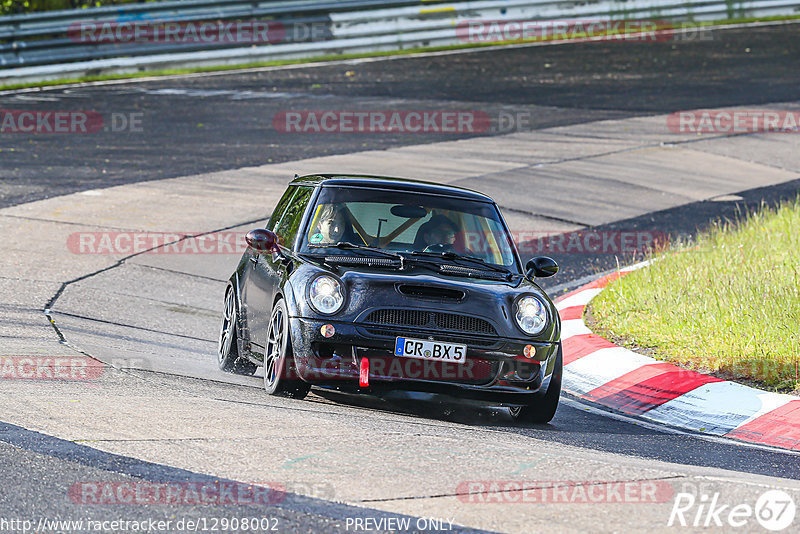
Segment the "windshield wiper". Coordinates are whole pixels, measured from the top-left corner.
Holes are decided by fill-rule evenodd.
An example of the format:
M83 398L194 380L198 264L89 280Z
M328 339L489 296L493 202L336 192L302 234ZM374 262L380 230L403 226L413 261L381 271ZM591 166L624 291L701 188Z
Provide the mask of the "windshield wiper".
M433 252L413 251L410 255L417 256L433 257L450 260L457 260L472 263L492 271L509 275L513 275L515 274L505 268L489 263L482 259L471 256L462 255L457 253L448 251L438 252Z
M404 265L406 258L400 254L384 250L379 248L366 245L361 245L350 242L339 242L334 244L328 244L324 245L318 244L311 244L307 246L310 248L336 248L346 250L361 250L373 252L380 254L388 258L394 259L400 261L400 270L404 269Z
M459 276L474 277L477 275L486 278L501 280L508 282L521 275L513 273L503 268L492 265L484 262L478 258L463 256L454 253L428 252L413 252L414 257L407 258L408 260L436 271L441 274L446 274ZM478 266L478 268L454 263L443 263L435 261L434 259L448 259L465 260Z

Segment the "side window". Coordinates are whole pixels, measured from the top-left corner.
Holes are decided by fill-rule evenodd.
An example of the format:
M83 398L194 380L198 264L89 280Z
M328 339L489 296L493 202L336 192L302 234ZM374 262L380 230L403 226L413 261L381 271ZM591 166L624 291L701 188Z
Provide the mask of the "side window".
M296 192L297 186L290 186L281 198L273 211L266 225L266 229L274 232L284 213L286 209Z
M274 228L274 232L278 235L280 243L284 246L291 249L294 245L296 241L299 228L305 211L313 192L313 188L300 186L293 197L281 219Z

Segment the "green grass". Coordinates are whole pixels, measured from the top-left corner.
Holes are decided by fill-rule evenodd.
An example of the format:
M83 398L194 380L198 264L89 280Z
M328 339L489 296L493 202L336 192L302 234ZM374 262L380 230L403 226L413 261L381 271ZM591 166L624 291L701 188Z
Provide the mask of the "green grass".
M657 255L652 265L632 273L613 283L590 304L590 326L598 333L619 343L685 367L785 392L798 392L797 369L800 347L800 198L773 209L767 207L736 222L719 223L693 241L678 243Z
M0 85L0 90L10 90L58 85L114 80L135 79L145 77L179 75L208 72L231 71L254 68L299 64L376 57L401 56L427 52L446 51L475 48L481 48L525 43L532 41L519 40L510 41L479 43L466 43L446 46L414 48L402 50L352 54L325 55L307 58L267 61L228 65L175 69L147 70L133 73L100 75L16 84ZM753 22L769 22L795 20L800 19L800 15L790 15L756 18L741 18L702 22L675 22L674 26L675 30L695 27L699 28L714 25L737 24Z

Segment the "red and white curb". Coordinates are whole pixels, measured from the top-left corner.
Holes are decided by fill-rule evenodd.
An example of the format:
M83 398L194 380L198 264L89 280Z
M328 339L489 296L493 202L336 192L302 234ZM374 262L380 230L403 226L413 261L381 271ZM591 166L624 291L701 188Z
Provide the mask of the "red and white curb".
M625 349L591 332L582 320L585 306L610 283L624 275L648 264L641 263L602 277L556 300L556 304L562 320L562 336L564 367L564 389L572 395L625 414L634 415L656 422L704 433L800 451L800 399L794 396L772 393L688 370Z

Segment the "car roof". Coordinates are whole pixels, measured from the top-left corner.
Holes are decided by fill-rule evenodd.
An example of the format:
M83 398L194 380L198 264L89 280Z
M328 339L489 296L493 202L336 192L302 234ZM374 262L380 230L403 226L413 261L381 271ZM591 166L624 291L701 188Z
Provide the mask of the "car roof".
M295 178L290 184L319 185L324 187L331 186L358 187L388 189L424 193L431 193L446 196L486 202L494 202L489 196L475 191L459 187L430 182L402 178L370 175L320 174L314 174Z

